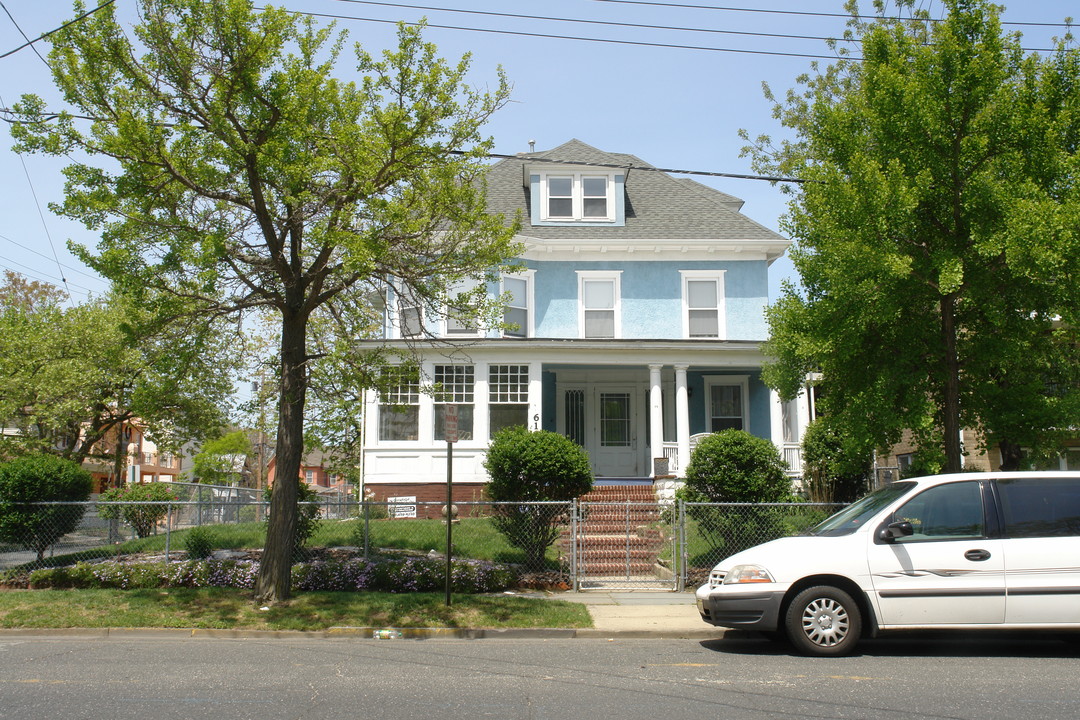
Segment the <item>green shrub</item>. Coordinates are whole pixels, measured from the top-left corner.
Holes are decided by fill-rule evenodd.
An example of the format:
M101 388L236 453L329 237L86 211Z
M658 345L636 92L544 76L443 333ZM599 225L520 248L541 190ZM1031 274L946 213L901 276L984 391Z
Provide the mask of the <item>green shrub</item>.
M172 488L167 483L152 482L128 485L122 488L113 488L99 495L99 501L112 502L140 503L120 506L110 505L101 505L98 510L99 516L108 519L121 518L132 527L139 538L145 538L151 535L160 521L166 517L169 507L166 503L177 500Z
M546 550L558 537L569 511L567 506L536 504L541 501L569 501L589 491L592 487L593 477L587 454L584 449L563 435L545 431L530 431L518 425L499 431L492 440L483 465L491 478L485 490L489 500L513 505L495 505L493 522L510 544L524 552L526 565L531 569L543 568Z
M791 484L786 474L787 468L777 449L770 441L741 430L725 430L705 437L693 452L686 470L686 490L704 502L784 502L791 498Z
M85 511L85 506L76 504L50 505L36 504L42 502L65 502L76 503L86 501L92 490L92 475L75 463L52 455L33 455L18 458L0 466L0 541L15 544L35 552L39 563L43 560L45 551L63 536L78 527Z
M852 502L865 493L871 466L871 451L854 447L826 416L811 422L806 429L802 442L804 468L803 479L810 500L816 502Z
M132 563L120 562L79 563L70 567L40 569L30 573L29 584L36 589L80 589L89 588L130 589L225 587L251 590L258 572L258 562L243 560L189 560L185 561ZM397 558L330 560L296 564L292 570L292 586L299 591L373 591L397 593L438 591L445 587L445 560L439 558L406 557ZM451 563L452 590L462 593L496 592L513 586L517 579L516 571L506 566L484 561L459 560Z
M792 499L790 481L786 474L786 465L775 446L769 441L740 430L725 430L708 436L701 441L693 453L686 470L686 483L677 493L679 498L691 503L767 503L786 502ZM783 535L784 513L777 508L715 507L688 505L686 510L696 522L700 534L710 546L709 556L718 560L752 546Z
M187 531L184 538L184 543L189 559L205 559L211 556L214 549L213 534L208 528L202 527L196 527Z

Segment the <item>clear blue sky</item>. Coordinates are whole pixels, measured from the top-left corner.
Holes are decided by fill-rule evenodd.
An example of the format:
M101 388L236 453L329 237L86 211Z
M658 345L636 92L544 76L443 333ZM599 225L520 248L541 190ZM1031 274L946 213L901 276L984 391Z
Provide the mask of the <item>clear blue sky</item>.
M760 87L764 80L781 96L813 62L807 55L830 55L824 41L793 36L838 37L846 19L805 13L843 14L842 0L658 0L654 3L631 3L624 0L409 0L397 5L336 0L277 0L291 10L339 16L338 27L372 51L393 45L395 29L388 21L428 19L430 25L492 30L496 32L430 27L426 35L448 59L472 52L474 85L492 82L496 66L502 65L514 86L513 101L487 126L499 153L525 152L531 139L543 150L575 137L604 150L631 153L659 167L731 173L751 173L748 160L740 157L739 129L778 134ZM105 289L106 284L67 253L68 238L92 245L95 239L85 228L49 213L47 204L62 197L61 163L41 156L20 157L11 152L7 134L0 143L0 171L4 180L0 201L0 266L59 285L62 273L76 302ZM74 17L66 0L2 0L9 15L0 11L0 54L25 42L15 23L32 39ZM1063 19L1078 7L1067 0L1012 0L1003 17L1007 23L1058 23L1057 27L1008 25L1006 29L1023 31L1025 48L1047 48L1051 37L1064 33ZM0 105L9 106L23 93L34 92L53 102L57 97L45 64L29 47L0 60ZM765 226L779 231L786 198L767 182L699 177L701 181L747 201L742 211ZM771 293L775 298L781 278L794 277L791 264L785 258L773 265ZM118 0L119 16L131 19L135 0ZM633 27L544 19L540 17L642 25ZM921 4L940 15L940 1L924 0ZM562 39L540 35L606 39L620 42ZM352 66L342 61L339 75L350 78ZM516 14L534 17L510 17L482 13ZM45 56L48 42L36 44ZM658 25L698 30L662 29Z

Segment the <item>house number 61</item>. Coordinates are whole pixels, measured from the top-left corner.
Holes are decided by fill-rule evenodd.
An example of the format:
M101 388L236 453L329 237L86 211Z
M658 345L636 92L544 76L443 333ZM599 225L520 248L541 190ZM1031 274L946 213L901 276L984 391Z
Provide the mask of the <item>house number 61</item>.
M539 428L539 421L540 417L539 414L534 414L533 418L534 422L534 430L538 430Z

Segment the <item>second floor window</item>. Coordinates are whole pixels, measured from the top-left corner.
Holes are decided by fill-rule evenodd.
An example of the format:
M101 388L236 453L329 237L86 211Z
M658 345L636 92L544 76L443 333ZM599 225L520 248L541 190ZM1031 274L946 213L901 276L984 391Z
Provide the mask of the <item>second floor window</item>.
M417 337L423 334L423 315L422 308L418 301L403 295L398 297L398 325L401 338Z
M581 335L585 338L618 338L619 328L619 278L617 274L588 272L581 271L579 277Z
M693 338L720 338L723 334L722 296L723 290L723 273L696 271L682 271L683 281L684 337Z
M502 282L503 293L509 296L503 318L505 324L511 327L504 329L503 334L510 337L526 337L530 336L529 291L529 277L505 276Z

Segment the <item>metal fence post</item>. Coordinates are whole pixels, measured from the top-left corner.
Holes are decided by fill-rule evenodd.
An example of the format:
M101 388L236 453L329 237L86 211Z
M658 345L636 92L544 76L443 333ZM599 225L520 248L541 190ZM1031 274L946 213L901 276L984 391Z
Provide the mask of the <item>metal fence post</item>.
M171 527L172 511L172 502L167 503L166 528L165 555L165 561L170 562Z
M571 557L570 567L572 582L572 588L574 592L580 591L579 582L579 575L577 567L578 559L578 526L579 502L576 497L571 504L571 541L570 545Z
M677 555L680 559L678 586L679 591L685 590L689 564L685 501L681 499L677 499L677 520L678 526L676 534L679 538L679 547Z
M364 559L369 560L370 528L370 506L366 499L363 503L364 519L364 532L363 536L364 540Z

